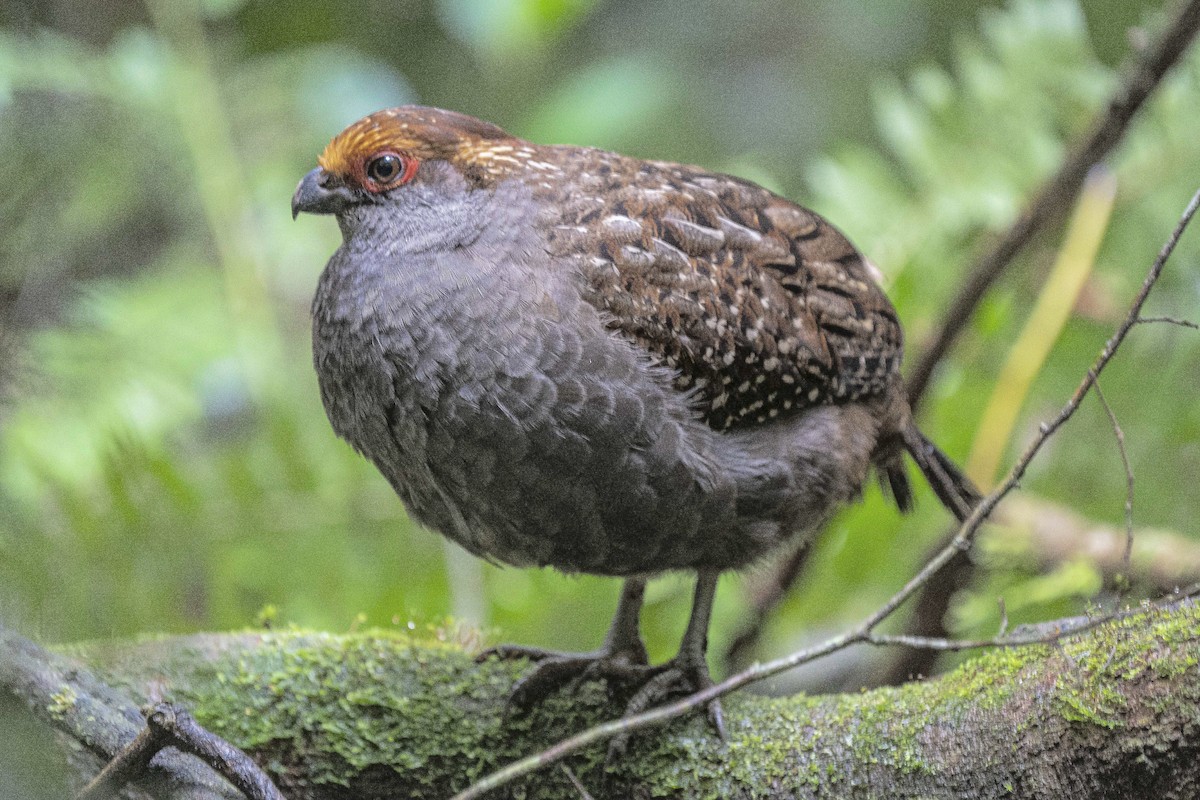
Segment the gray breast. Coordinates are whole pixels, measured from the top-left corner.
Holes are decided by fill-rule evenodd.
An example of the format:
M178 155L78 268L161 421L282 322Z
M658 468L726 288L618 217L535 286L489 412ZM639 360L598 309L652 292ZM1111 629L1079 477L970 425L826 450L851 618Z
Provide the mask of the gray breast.
M357 266L352 249L340 249L324 272L314 305L314 359L327 412L336 432L376 464L417 519L483 557L519 565L549 565L568 571L623 575L700 566L735 567L753 560L788 536L814 527L847 492L829 489L822 470L851 464L851 490L861 483L873 441L862 438L850 455L812 446L804 417L735 436L713 432L673 385L673 374L628 340L606 329L596 309L582 300L576 279L539 260L497 268L484 242L474 247L401 256L367 270ZM821 412L820 428L841 425L839 413Z

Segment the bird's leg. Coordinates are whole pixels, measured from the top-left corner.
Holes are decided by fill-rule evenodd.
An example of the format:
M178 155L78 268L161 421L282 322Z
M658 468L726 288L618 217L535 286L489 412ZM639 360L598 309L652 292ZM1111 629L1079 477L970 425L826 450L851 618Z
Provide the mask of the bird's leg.
M526 707L568 682L579 679L597 677L624 682L644 680L649 670L647 653L640 635L640 613L644 596L646 578L634 577L625 580L618 606L603 645L596 652L568 653L521 646L504 645L489 649L478 657L524 658L538 662L535 668L515 685L509 702L516 707Z
M625 716L632 716L677 695L694 693L713 686L706 656L708 631L720 571L708 569L698 571L692 611L678 654L668 662L632 697L626 707ZM709 721L722 740L728 739L720 699L713 699L708 705ZM621 735L611 741L609 751L609 761L621 754L627 745L629 736Z
M698 692L713 685L706 658L707 636L719 574L719 570L701 570L698 575L691 614L678 654L665 664L650 666L640 634L639 620L645 585L645 578L626 579L617 611L601 649L585 653L566 653L519 646L500 646L487 651L479 657L526 658L538 662L533 670L517 682L508 701L513 707L527 707L570 681L596 677L628 685L642 683L626 705L625 716L631 716L675 696ZM709 721L723 740L727 738L722 709L718 699L708 704ZM610 760L619 755L628 743L628 736L614 738L610 746Z
M644 599L646 578L626 578L614 617L606 636L602 651L623 658L633 664L646 664L648 660L646 649L640 634L640 614Z

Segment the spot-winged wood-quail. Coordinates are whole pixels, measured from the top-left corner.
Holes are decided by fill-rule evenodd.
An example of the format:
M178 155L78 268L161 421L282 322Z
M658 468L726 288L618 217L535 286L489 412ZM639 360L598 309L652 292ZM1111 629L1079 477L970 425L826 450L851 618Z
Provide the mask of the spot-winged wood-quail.
M472 117L432 108L409 106L372 113L335 137L295 191L292 211L336 215L344 239L320 277L312 312L314 359L323 401L333 428L379 468L416 519L490 561L624 577L625 588L603 648L574 656L511 647L502 652L540 658L539 667L517 690L522 699L579 671L650 680L635 703L710 684L705 658L707 630L718 573L749 564L786 541L810 535L840 506L856 497L872 466L879 472L902 510L912 502L901 454L909 452L943 503L961 518L976 496L954 465L917 430L899 377L903 335L896 313L875 281L874 267L825 219L750 182L678 164L640 160L596 149L531 144ZM692 614L678 655L666 665L647 667L638 622L645 579L666 570L695 570L698 576Z

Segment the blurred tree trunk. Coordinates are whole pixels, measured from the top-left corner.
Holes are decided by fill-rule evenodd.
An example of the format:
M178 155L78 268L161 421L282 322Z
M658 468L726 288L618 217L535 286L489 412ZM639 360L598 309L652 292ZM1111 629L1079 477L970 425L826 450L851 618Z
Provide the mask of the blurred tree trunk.
M612 773L605 773L603 746L569 758L565 764L595 798L658 797L1193 798L1200 781L1200 605L1188 602L1114 621L1055 645L998 650L979 655L941 679L861 693L820 697L769 698L739 693L725 701L732 741L722 747L699 715L641 732ZM337 636L297 631L211 635L73 646L50 653L0 628L0 689L24 699L44 724L54 728L78 778L86 778L141 726L134 705L168 698L189 707L203 724L248 752L272 774L289 800L309 798L447 797L493 770L618 713L622 701L594 682L560 693L529 714L505 717L505 696L524 664L472 661L455 631L436 631L422 638L380 632ZM156 797L237 798L185 757L163 753L143 790ZM554 798L581 796L557 764L491 795Z

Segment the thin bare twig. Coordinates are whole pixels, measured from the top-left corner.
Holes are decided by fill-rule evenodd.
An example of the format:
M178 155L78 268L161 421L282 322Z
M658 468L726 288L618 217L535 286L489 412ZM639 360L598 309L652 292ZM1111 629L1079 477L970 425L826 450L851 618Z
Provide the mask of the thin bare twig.
M975 565L970 553L964 550L957 553L936 576L932 581L925 585L913 604L906 630L910 635L936 638L947 634L945 619L951 600L959 591L968 587L975 572ZM883 669L877 681L880 685L899 685L916 677L930 674L936 661L936 653L916 649L900 650ZM952 528L928 551L935 554L945 547L957 531Z
M79 744L83 751L107 762L123 751L145 731L146 719L124 693L107 685L78 663L50 652L0 626L0 694L9 693L22 699L36 717ZM156 797L198 800L245 800L234 787L195 757L169 748L154 758L140 788ZM118 767L123 772L130 767Z
M204 729L184 708L168 703L158 703L146 713L146 726L129 745L116 754L100 773L77 795L76 800L101 800L113 796L123 786L142 777L146 772L153 757L164 748L171 747L198 757L239 790L249 800L286 800L266 775L243 751Z
M1009 265L1014 257L1037 232L1059 218L1071 206L1089 169L1101 160L1121 141L1132 119L1171 68L1185 53L1200 27L1200 0L1187 0L1166 27L1158 40L1140 52L1127 69L1116 91L1090 128L1088 135L1068 153L1057 173L1044 184L1026 209L993 246L975 264L952 301L936 334L916 362L908 382L910 401L914 408L919 404L935 368L955 342L990 287Z
M742 667L761 638L765 623L770 614L783 600L808 561L813 551L812 542L805 541L794 547L786 557L773 563L766 577L756 581L757 589L752 595L748 617L742 629L733 636L725 650L723 660L727 673Z
M593 796L591 795L570 767L565 764L560 763L560 767L566 776L578 793L581 800L594 800Z
M904 634L872 634L863 641L874 646L897 646L944 652L957 652L974 649L1009 647L1023 647L1036 644L1050 644L1069 636L1084 632L1103 624L1122 618L1133 612L1115 611L1106 614L1090 617L1083 623L1076 623L1072 620L1055 621L1064 623L1045 629L1039 628L1015 631L1011 634L985 639L959 640L942 637L927 637Z
M109 762L78 794L75 800L104 800L115 795L121 787L141 777L148 769L150 760L167 744L161 739L161 730L151 725L146 725L130 744L119 752Z
M1157 317L1141 317L1135 321L1139 324L1160 323L1175 325L1196 330L1200 330L1200 324L1182 319L1165 316L1159 316Z
M1060 412L1051 420L1040 425L1037 434L1011 469L1004 481L975 507L949 543L937 553L898 591L879 608L851 630L820 643L767 663L757 664L713 686L673 702L633 716L601 724L561 741L545 750L513 763L485 777L451 799L472 800L517 778L557 762L571 753L613 737L663 723L705 706L712 700L743 687L858 643L884 642L887 637L874 633L875 628L892 614L951 560L969 548L983 522L1019 483L1033 460L1048 440L1073 416L1138 319L1142 308L1175 246L1200 206L1199 189L1193 196L1175 228L1155 259L1128 313ZM1054 641L1079 629L1070 625L1071 631L1040 641Z
M1124 569L1127 575L1130 569L1134 536L1133 519L1134 485L1134 476L1127 452L1124 433L1112 408L1105 396L1098 381L1093 385L1096 395L1111 423L1124 470L1126 482L1126 491L1124 507L1124 515L1126 538L1123 559Z

